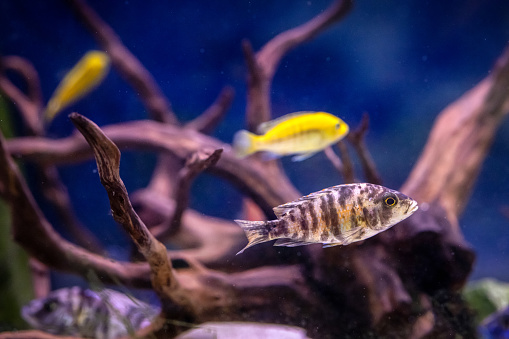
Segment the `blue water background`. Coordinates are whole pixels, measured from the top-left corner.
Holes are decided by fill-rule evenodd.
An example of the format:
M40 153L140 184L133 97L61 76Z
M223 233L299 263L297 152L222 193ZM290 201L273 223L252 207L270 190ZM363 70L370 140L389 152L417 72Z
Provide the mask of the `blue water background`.
M271 96L274 117L300 110L324 110L338 115L355 128L364 112L369 113L372 122L366 141L387 187L398 188L404 182L422 150L435 117L446 106L485 77L509 40L509 1L500 0L434 1L364 1L355 2L354 10L341 22L316 38L292 51L282 61L275 76ZM233 134L244 126L244 113L246 101L245 65L240 45L243 38L249 39L256 50L277 34L302 23L319 13L329 5L330 1L94 1L88 2L113 28L127 47L150 71L168 98L181 121L188 121L197 116L212 103L223 86L234 86L236 96L229 114L213 135L225 142L231 142ZM87 50L100 48L64 1L27 1L5 0L0 3L0 53L20 55L30 60L39 72L44 98L48 99L63 76ZM463 233L479 255L472 278L490 276L509 281L509 220L500 213L500 208L509 205L508 181L509 169L509 123L504 121L483 167L469 203L460 221ZM61 175L69 190L81 221L91 229L116 257L126 255L129 241L111 218L106 194L99 181L95 163L90 161L61 167ZM113 68L100 88L56 118L48 131L52 139L67 136L75 130L66 115L75 110L101 125L148 118L147 112L136 95ZM240 193L228 183L204 174L193 185L192 207L204 213L229 219L238 218ZM342 182L322 153L300 163L293 163L284 158L283 164L291 180L304 195ZM122 152L121 175L130 193L147 185L155 162L154 154L135 152ZM39 199L49 219L61 230L51 209ZM36 180L31 178L35 190Z

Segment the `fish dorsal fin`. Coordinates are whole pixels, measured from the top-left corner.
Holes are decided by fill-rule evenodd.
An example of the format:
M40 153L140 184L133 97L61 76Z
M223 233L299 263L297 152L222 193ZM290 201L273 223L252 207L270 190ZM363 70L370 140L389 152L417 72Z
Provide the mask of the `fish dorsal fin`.
M311 200L318 198L323 195L334 191L334 187L330 187L317 192L314 192L308 195L302 197L297 200L280 205L273 208L273 210L278 219L291 210Z
M280 246L291 247L302 246L312 244L314 243L310 242L309 242L294 240L286 238L282 238L284 239L278 239L274 244L274 246Z
M298 116L310 114L319 113L320 112L312 111L301 111L299 112L291 113L269 121L260 124L257 128L256 132L259 134L264 134L271 129L277 125L285 121L289 120Z

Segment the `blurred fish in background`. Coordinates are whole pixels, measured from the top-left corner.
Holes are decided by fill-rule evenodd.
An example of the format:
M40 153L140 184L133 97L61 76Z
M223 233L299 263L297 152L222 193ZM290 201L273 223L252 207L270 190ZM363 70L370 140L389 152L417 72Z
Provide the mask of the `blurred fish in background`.
M76 286L56 290L50 293L46 297L33 300L22 308L22 316L33 328L57 335L67 335L101 339L112 339L134 334L134 332L149 325L159 312L158 308L116 291L108 289L104 289L98 292Z
M257 152L264 151L268 154L268 158L275 158L287 155L298 154L291 159L294 161L301 161L306 159L345 137L349 131L349 126L341 119L331 114L324 112L313 112L304 111L289 114L274 120L263 123L259 126L257 132L261 135L257 135L244 130L237 132L234 137L233 146L236 155L240 157L244 157Z
M110 58L105 52L99 51L88 51L66 75L55 90L46 107L44 113L44 117L45 121L49 122L62 110L83 97L100 84L108 73L110 66Z

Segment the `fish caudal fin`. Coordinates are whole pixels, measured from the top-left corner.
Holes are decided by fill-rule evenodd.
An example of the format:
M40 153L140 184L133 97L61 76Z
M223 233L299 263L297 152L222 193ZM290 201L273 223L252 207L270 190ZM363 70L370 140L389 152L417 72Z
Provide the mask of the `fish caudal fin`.
M237 253L237 255L241 253L246 249L254 245L272 240L269 237L269 231L272 227L270 226L274 223L277 223L277 220L271 221L254 221L238 220L234 220L244 231L249 242L242 250Z
M254 146L254 140L256 135L245 130L239 130L235 135L233 141L233 148L236 155L241 158L253 153L257 151Z

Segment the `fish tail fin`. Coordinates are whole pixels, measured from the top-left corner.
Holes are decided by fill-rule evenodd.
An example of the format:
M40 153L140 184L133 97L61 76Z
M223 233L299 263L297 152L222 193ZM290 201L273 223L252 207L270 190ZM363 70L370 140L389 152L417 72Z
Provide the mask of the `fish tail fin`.
M61 109L60 105L58 104L54 98L51 98L44 110L43 115L45 124L51 121Z
M237 253L237 255L241 253L246 249L254 245L272 240L269 237L269 231L272 227L279 220L267 221L254 221L238 220L234 220L244 231L249 242L242 250Z
M255 147L254 142L256 135L245 130L239 130L235 135L233 141L233 148L236 155L241 158L256 152L256 148Z

